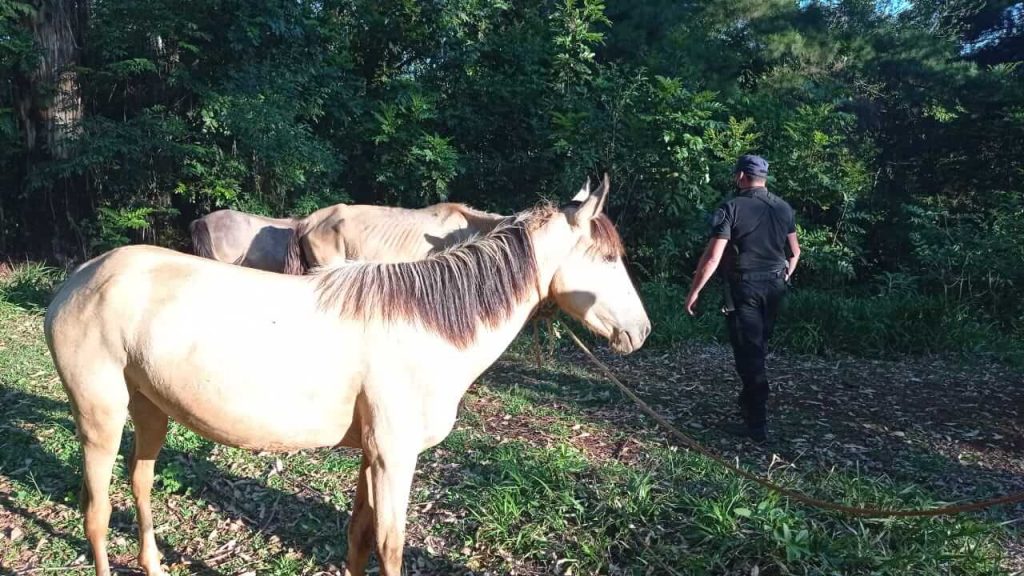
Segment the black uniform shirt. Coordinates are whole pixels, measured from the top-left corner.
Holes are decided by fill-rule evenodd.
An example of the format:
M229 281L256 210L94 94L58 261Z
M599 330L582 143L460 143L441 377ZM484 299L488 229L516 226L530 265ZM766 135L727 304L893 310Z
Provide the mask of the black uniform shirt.
M784 270L787 264L787 235L796 231L794 210L786 202L763 187L756 187L739 192L737 196L723 203L712 216L711 237L730 239L728 250L733 251L733 262L728 273L735 274L773 272Z

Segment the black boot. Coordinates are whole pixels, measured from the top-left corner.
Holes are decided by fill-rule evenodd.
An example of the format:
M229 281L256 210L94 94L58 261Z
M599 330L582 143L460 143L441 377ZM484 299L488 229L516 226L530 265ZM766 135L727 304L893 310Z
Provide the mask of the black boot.
M752 425L745 423L731 423L725 426L725 430L730 434L741 437L748 438L755 443L766 443L768 438L766 424Z
M745 422L749 421L751 417L750 409L746 403L741 398L737 400L737 408L739 417Z
M757 443L762 443L767 441L766 411L766 405L756 406L752 406L742 393L741 393L737 400L740 415L742 419L742 424L737 423L729 428L729 432L734 435L749 438Z

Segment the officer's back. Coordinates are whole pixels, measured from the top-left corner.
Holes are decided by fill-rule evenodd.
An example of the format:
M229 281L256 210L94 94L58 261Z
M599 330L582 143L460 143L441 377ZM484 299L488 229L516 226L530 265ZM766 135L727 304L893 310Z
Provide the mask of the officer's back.
M732 261L727 263L726 273L731 277L784 272L787 264L787 236L796 231L794 212L789 204L763 187L754 187L738 192L735 197L725 202L715 214L711 235L721 238L728 238Z

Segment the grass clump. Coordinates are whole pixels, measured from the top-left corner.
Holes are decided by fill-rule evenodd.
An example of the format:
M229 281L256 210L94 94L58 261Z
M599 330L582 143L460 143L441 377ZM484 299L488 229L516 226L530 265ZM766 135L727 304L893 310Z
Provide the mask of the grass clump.
M27 310L40 311L46 308L56 288L64 277L63 271L37 262L27 262L0 269L0 302Z

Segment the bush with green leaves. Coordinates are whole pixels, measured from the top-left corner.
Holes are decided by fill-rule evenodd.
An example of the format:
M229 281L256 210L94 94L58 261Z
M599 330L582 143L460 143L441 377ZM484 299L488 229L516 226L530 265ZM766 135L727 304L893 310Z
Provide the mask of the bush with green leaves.
M340 2L101 0L65 3L44 21L33 3L0 0L0 242L2 253L76 262L117 245L138 241L183 247L189 220L225 206L273 216L298 216L335 202L421 206L449 199L508 214L545 199L563 202L587 177L610 173L614 190L608 207L628 245L631 265L639 280L686 285L706 241L708 215L732 192L731 165L738 154L754 152L771 161L770 188L794 205L805 252L797 284L829 293L865 294L895 274L912 279L925 307L944 301L946 315L991 318L1004 333L1019 339L1024 321L1021 293L1021 167L1018 147L1024 132L1024 71L1019 54L1021 12L966 0L904 3L722 0L629 2L622 0L465 0L437 3L355 0ZM81 103L81 115L58 109L61 102ZM59 75L49 68L57 54L67 56Z

